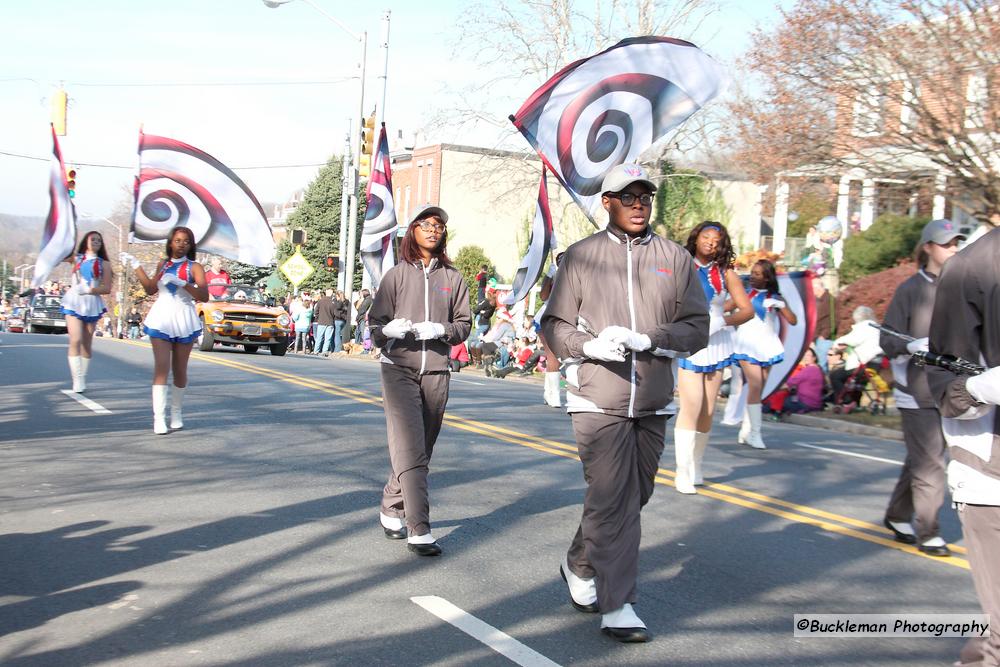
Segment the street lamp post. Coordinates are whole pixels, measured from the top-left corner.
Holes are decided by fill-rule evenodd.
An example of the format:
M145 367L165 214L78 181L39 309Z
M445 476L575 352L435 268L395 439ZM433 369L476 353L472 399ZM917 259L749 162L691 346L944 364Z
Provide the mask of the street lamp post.
M343 290L349 298L353 283L357 218L357 194L359 182L357 166L360 162L361 148L360 134L364 115L364 100L366 65L367 32L356 33L335 17L324 10L312 0L301 0L339 27L344 32L360 43L361 49L359 80L359 111L356 124L352 121L350 133L356 146L353 157L354 164L349 166L350 174L343 179L342 200L347 199L350 207L349 221L345 221L343 206L340 231L341 248L344 248L345 226L349 225L346 252L342 251L339 255L338 278L338 288ZM261 0L267 7L276 8L295 0Z

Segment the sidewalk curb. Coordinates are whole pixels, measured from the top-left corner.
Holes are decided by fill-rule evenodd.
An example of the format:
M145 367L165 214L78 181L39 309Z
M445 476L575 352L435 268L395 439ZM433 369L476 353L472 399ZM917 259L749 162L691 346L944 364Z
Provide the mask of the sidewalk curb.
M781 421L798 425L829 430L844 433L899 441L903 441L903 435L901 431L872 426L851 423L844 421L800 414L789 414L782 417Z

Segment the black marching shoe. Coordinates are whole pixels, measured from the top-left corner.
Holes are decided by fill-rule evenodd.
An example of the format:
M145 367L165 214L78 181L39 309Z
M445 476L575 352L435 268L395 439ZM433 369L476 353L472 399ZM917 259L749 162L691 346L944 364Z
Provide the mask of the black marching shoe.
M387 528L383 526L384 534L387 539L396 540L406 539L407 535L406 527L399 529L393 529Z
M385 537L392 540L407 539L407 531L402 519L397 517L393 517L380 513L380 524L383 529Z
M904 532L899 530L886 518L883 522L884 526L892 532L896 541L906 544L916 544L916 534ZM908 527L909 524L902 522L895 522Z
M586 604L578 603L573 597L572 592L570 592L570 598L572 606L577 610L584 613L599 613L599 608L597 602ZM561 564L559 568L561 576L568 586L569 584L566 573L563 566Z
M648 642L651 637L647 629L642 627L626 628L603 627L601 630L604 634L622 643L637 643Z
M918 546L919 551L930 556L941 557L947 557L952 556L946 542L941 538L936 536L925 541Z
M406 546L410 551L420 556L437 556L441 555L442 551L441 547L435 542L424 544L416 544L411 542Z

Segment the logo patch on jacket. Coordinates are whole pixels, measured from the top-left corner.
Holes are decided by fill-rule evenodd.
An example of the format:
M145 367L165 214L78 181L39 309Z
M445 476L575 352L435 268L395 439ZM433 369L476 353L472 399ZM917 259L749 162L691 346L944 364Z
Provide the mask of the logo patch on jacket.
M452 288L445 286L438 286L436 289L441 292L446 294L450 294L452 292Z
M672 270L668 268L664 267L660 267L653 269L653 272L662 277L672 276Z

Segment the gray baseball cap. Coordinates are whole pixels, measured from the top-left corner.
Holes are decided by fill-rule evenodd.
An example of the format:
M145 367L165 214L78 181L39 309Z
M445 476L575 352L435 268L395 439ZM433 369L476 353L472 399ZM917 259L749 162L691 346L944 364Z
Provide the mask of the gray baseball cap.
M956 238L966 238L960 227L948 219L937 219L931 221L923 228L920 242L921 244L932 242L941 245L946 245Z
M437 217L442 221L440 222L447 224L448 220L448 215L443 208L435 205L425 204L417 209L410 219L409 224L421 219L432 216Z
M633 163L628 163L614 166L606 175L602 184L602 193L609 192L620 192L633 183L639 182L645 184L653 193L657 189L654 183L650 180L646 170L641 165Z

